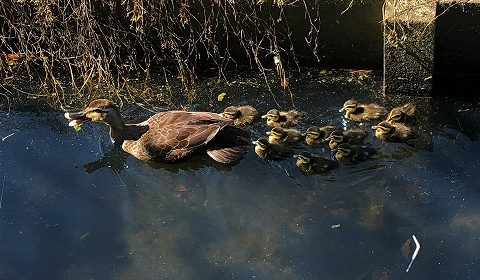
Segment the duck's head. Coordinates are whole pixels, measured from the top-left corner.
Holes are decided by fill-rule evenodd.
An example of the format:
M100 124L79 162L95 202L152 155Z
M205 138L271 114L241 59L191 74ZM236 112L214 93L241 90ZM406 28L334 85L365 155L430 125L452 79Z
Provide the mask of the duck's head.
M234 119L238 117L240 112L236 106L230 106L226 108L225 108L223 113L223 117L229 119Z
M266 114L261 117L264 119L265 119L273 121L278 121L280 117L280 112L276 109L270 109Z
M253 145L254 143L256 151L258 148L258 150L265 151L269 149L270 144L266 138L260 138L257 140L252 142Z
M269 132L267 132L267 136L268 135L273 139L276 141L281 141L287 137L287 133L284 129L277 127L278 128L274 128Z
M352 148L350 144L346 143L341 143L343 144L338 145L336 149L335 148L336 153L335 156L338 160L338 158L342 158L350 156L352 153Z
M320 137L324 137L324 132L320 130L317 126L311 126L313 127L309 127L306 132L306 136L312 139L319 139Z
M79 125L85 122L91 121L98 122L102 122L106 123L110 125L114 125L118 123L123 123L120 111L116 105L112 102L106 99L96 99L89 104L83 111L75 112L67 112L64 116L70 121L68 126L74 126Z
M307 152L304 151L297 155L292 156L295 158L296 158L296 163L297 165L302 164L309 164L311 161L313 157L313 155L311 153Z
M394 126L390 123L386 121L383 121L378 124L371 127L373 128L371 129L375 130L375 134L376 136L381 135L388 134L394 131Z
M337 144L343 142L344 138L344 134L340 131L333 131L327 139L325 140L329 142L329 147L333 149L334 149L339 145Z
M345 102L342 107L339 111L340 112L346 111L349 112L354 112L356 109L358 105L358 104L355 100L351 99Z

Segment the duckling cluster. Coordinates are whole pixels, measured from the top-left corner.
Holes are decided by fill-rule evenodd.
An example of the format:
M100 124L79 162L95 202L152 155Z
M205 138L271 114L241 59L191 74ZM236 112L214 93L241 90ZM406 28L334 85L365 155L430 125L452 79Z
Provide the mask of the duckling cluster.
M277 160L291 157L294 151L301 148L302 141L310 148L329 148L333 153L332 158L316 153L304 151L294 155L296 166L303 172L307 174L320 173L325 173L343 164L354 164L368 159L377 154L375 150L366 142L369 132L360 126L345 130L340 127L330 124L319 126L311 126L304 133L296 128L306 117L305 113L294 110L282 111L273 108L261 117L271 129L266 133L268 137L261 137L253 142L255 152L260 158L268 160ZM409 103L391 109L389 113L384 106L375 103L363 104L351 99L345 102L338 112L344 112L343 118L355 123L365 123L374 124L372 127L374 136L384 142L408 142L414 138L411 127L415 120L415 104ZM233 120L235 125L241 126L251 124L258 116L257 110L250 106L236 107L232 106L225 109L223 116Z

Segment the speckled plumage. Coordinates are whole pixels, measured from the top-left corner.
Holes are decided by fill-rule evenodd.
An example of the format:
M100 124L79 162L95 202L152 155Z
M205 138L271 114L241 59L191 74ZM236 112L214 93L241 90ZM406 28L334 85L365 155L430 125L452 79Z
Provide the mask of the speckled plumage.
M232 121L224 118L219 114L210 112L169 111L157 113L141 123L125 125L119 110L113 103L105 99L99 99L91 102L89 106L82 112L70 114L65 114L66 118L76 120L71 116L83 116L82 121L88 120L107 123L110 127L110 135L114 143L121 146L124 151L143 161L152 162L172 162L180 160L203 148L215 161L227 163L241 158L248 146L248 142L245 131L232 126Z
M339 112L345 111L345 118L353 121L360 122L366 122L374 120L378 120L386 115L386 111L384 107L375 103L365 104L361 104L352 99L345 102Z

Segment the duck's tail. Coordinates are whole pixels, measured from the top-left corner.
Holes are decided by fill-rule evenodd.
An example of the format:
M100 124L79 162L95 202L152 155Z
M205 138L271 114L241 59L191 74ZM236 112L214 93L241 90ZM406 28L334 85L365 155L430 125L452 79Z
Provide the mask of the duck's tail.
M232 126L226 126L218 132L216 136L210 141L208 145L207 154L213 159L218 162L223 163L229 163L237 161L243 158L245 154L250 147L251 141L249 138L249 133L241 128Z

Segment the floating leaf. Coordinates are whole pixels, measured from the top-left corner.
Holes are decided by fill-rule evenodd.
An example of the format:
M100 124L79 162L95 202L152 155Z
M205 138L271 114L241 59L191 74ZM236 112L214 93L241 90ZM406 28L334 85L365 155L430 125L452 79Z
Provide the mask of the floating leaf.
M332 230L333 229L338 228L342 225L338 224L335 224L331 225Z
M222 93L220 93L217 98L218 101L220 102L224 99L227 94L224 92Z
M73 126L74 130L78 132L79 131L81 130L81 124L77 124Z

